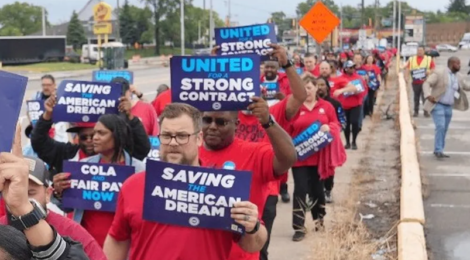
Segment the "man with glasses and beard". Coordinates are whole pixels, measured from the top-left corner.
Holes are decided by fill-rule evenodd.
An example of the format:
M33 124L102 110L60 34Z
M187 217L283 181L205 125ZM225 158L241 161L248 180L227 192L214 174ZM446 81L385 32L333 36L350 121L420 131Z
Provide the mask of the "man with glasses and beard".
M241 237L230 232L217 230L179 226L147 221L142 219L145 181L146 172L142 172L134 175L125 181L120 192L115 217L104 246L104 250L107 257L112 260L150 260L157 259L174 260L178 259L211 260L227 260L234 241L245 250L252 252L260 251L266 241L267 235L266 228L260 224L257 206L248 201L235 203L232 209L232 218L245 227L246 233ZM166 106L161 115L159 121L161 131L159 137L161 143L160 150L161 160L165 162L193 166L205 166L204 162L199 159L199 148L203 142L201 114L197 109L189 105L180 103L174 103Z
M25 157L25 159L32 161L35 166L34 170L30 172L29 178L28 193L29 198L33 199L39 203L47 215L45 220L63 237L68 237L82 244L85 252L90 259L97 260L107 260L101 248L92 236L82 227L78 224L67 218L48 210L46 206L50 201L53 190L49 185L50 178L50 174L42 160L32 157ZM11 216L11 213L7 216L0 218L0 225L9 225L8 220Z

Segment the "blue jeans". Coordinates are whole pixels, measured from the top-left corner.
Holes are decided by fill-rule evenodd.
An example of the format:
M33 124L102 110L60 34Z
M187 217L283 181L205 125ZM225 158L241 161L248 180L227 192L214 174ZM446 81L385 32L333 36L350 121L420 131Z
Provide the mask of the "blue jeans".
M362 129L363 121L364 117L365 119L365 115L364 110L366 105L367 107L368 97L368 93L364 98L361 107L359 121L359 128Z
M445 140L448 129L452 116L453 111L452 110L452 106L448 105L444 105L439 103L437 103L431 113L435 126L435 144L434 153L443 153L445 146Z

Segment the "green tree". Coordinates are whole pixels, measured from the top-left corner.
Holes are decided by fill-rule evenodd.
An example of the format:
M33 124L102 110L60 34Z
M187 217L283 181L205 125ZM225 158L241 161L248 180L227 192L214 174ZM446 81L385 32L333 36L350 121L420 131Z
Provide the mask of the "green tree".
M5 36L10 35L29 35L37 32L41 30L42 26L42 7L26 3L14 2L16 3L4 5L0 10L0 30L1 34ZM46 25L48 25L47 20L46 21Z
M128 2L128 0L126 0L125 3L120 11L119 20L119 30L121 39L124 44L132 45L139 40L140 36L140 34L138 34L137 29L136 23L133 16L131 12L131 8Z
M80 21L79 21L77 13L74 11L72 15L71 19L68 25L67 36L67 44L72 45L74 50L80 49L82 45L86 43L87 41L84 28L83 27Z
M205 10L190 4L186 4L184 12L185 14L185 42L191 44L195 43L199 37L199 29L200 27L201 37L208 43L209 38L209 22L210 14L209 10ZM180 15L180 8L177 8L166 14L166 18L161 23L161 30L162 34L161 37L167 41L171 42L179 47L181 39L180 32L181 28ZM216 12L213 11L214 27L224 27L224 23Z
M467 13L469 10L468 6L466 5L466 1L464 0L450 0L449 4L447 8L447 12L450 13Z
M154 23L155 50L155 55L160 55L161 35L160 36L161 25L161 21L165 16L167 14L175 9L178 5L179 1L171 0L140 0L143 2L148 4L152 8Z
M316 0L307 0L304 2L302 2L297 5L296 12L299 17L303 17L312 7L316 2ZM332 12L338 16L339 16L339 8L335 3L333 0L322 0L322 1Z
M149 40L149 36L153 37L153 31L154 29L151 22L152 18L152 13L151 9L147 7L143 8L139 8L135 6L132 6L131 9L132 16L134 20L136 23L136 32L137 36L139 44L150 43L154 40L151 37Z
M278 29L278 33L277 36L278 41L282 41L282 37L285 31L286 31L292 28L292 19L289 19L287 18L285 13L281 11L282 12L275 12L271 14L271 18L273 22L277 25Z

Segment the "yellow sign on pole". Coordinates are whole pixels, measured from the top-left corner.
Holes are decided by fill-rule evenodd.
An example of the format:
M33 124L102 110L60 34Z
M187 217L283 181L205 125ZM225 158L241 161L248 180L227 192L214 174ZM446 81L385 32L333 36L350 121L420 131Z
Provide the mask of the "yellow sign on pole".
M93 8L94 22L106 22L111 20L112 16L112 6L104 2L97 3Z
M111 34L112 32L112 24L109 22L100 22L102 23L98 23L94 24L93 29L93 33L96 35Z

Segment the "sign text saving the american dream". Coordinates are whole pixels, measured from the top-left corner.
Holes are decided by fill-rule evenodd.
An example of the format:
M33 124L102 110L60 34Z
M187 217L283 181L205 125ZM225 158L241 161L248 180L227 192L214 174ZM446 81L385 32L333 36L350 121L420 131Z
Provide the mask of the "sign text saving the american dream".
M194 106L202 111L217 111L244 110L251 102L251 97L260 95L259 73L259 67L260 61L259 56L253 55L239 56L229 56L196 57L178 56L171 59L172 98L173 102L178 102L187 103Z
M259 25L254 25L238 27L216 28L215 31L215 36L216 44L221 48L217 50L219 55L225 55L248 54L253 53L262 56L263 60L269 59L269 53L273 50L269 45L273 43L277 43L277 39L274 26L273 24L257 24Z
M144 219L163 223L196 227L229 230L242 233L244 231L232 221L230 214L230 210L236 202L248 200L252 173L239 171L216 169L179 165L151 160L147 160L144 202Z
M64 191L62 202L65 208L71 208L89 210L109 211L114 213L118 195L125 180L136 172L133 166L120 165L79 162L64 161L63 171L71 173L71 184L70 188Z
M80 81L73 81L65 80L61 82L57 91L57 104L53 111L53 116L54 122L59 122L63 121L68 122L96 122L101 115L108 114L117 114L118 110L119 98L121 94L121 84L111 83Z

